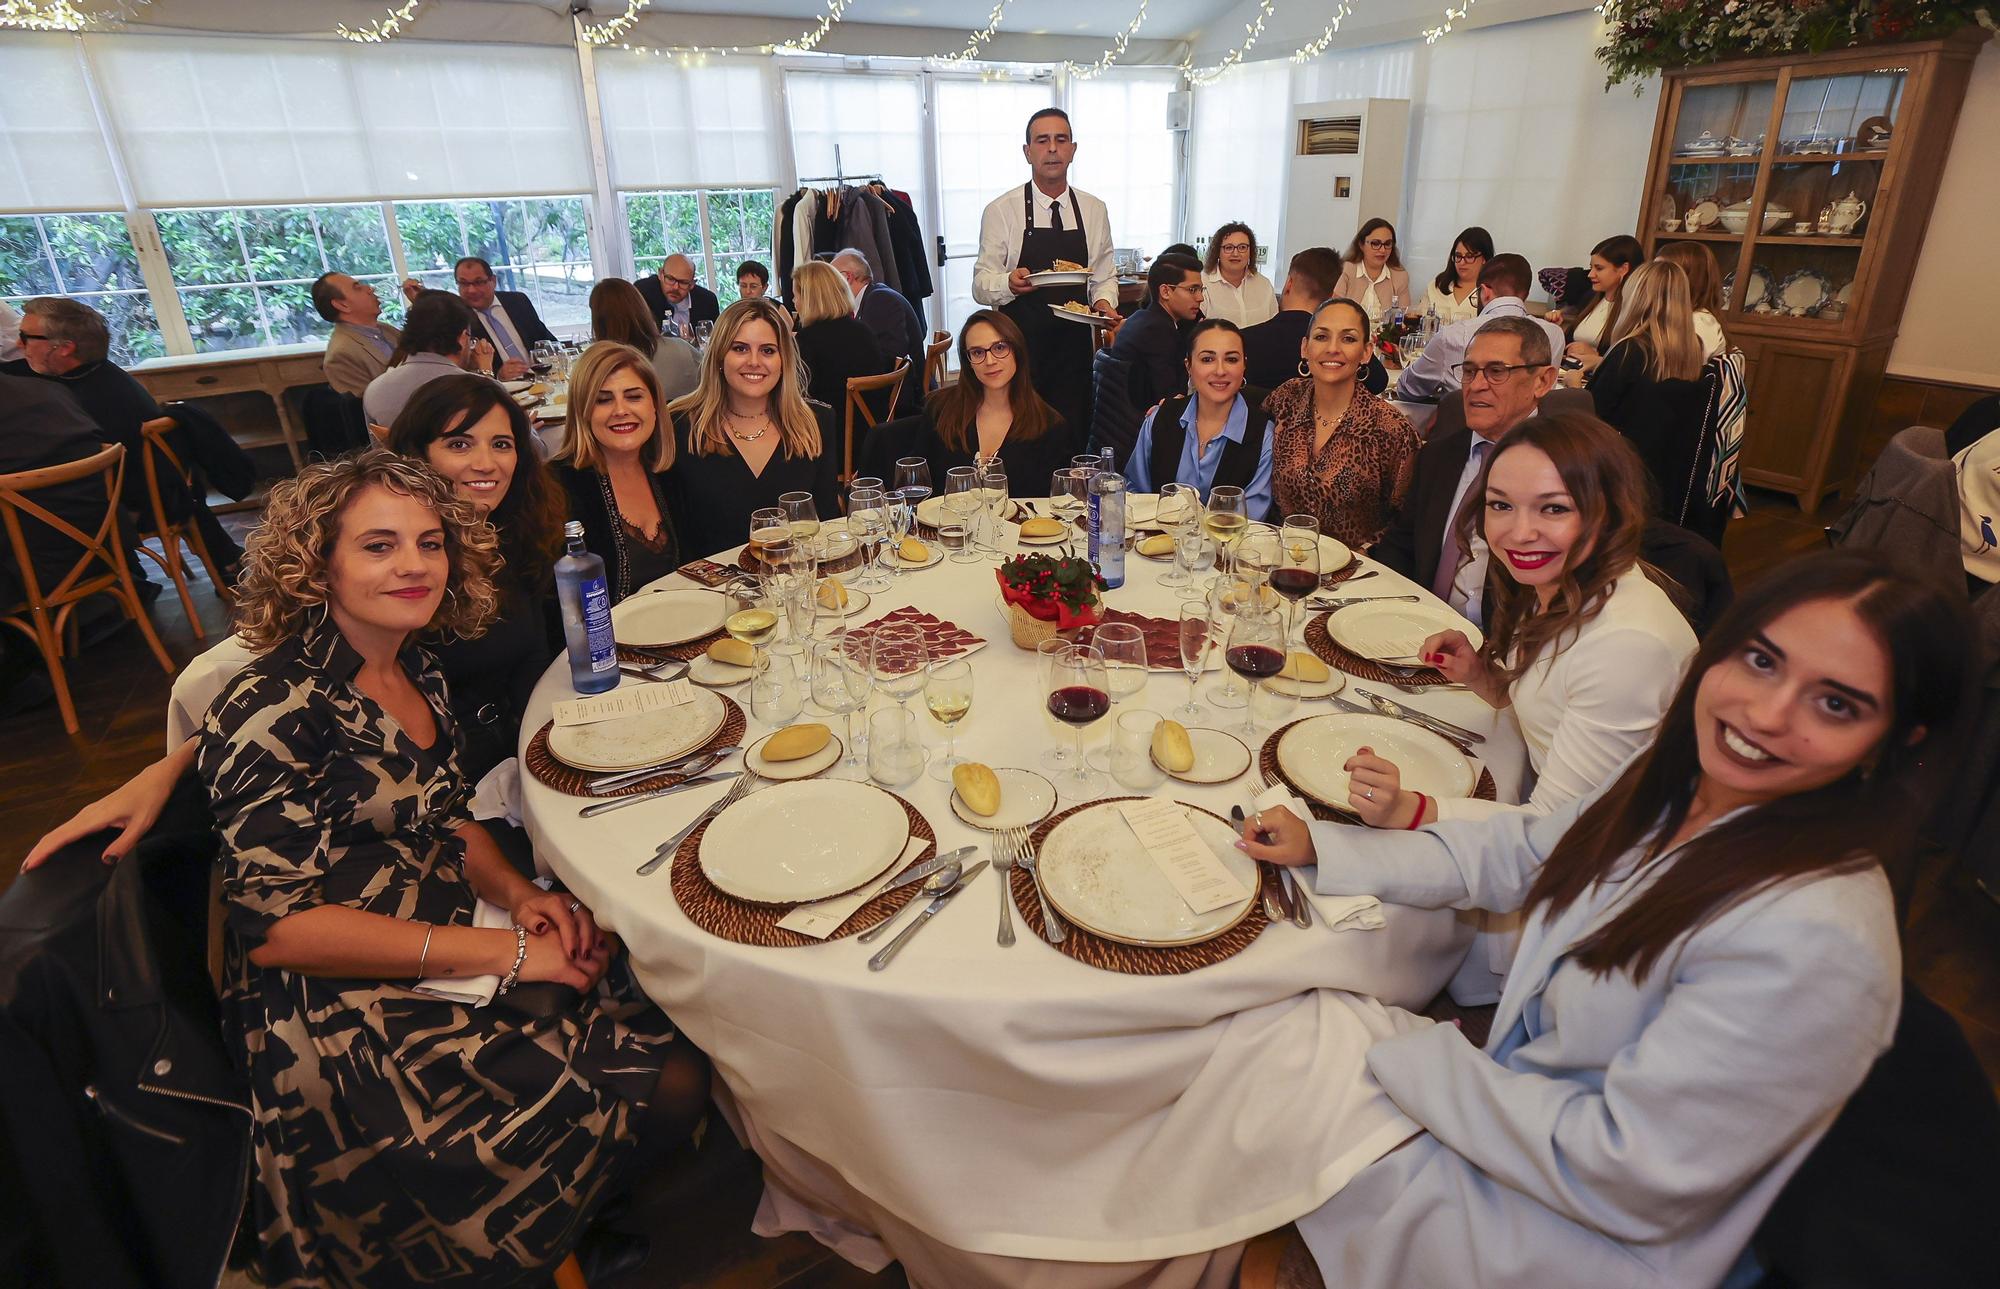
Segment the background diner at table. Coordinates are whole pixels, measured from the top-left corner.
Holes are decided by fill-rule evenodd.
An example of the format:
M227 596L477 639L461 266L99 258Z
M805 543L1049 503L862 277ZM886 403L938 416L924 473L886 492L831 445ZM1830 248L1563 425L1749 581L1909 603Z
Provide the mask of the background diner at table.
M1808 5L1811 40L1745 10L1758 42L1675 9L1490 0L1431 29L1387 11L1237 14L1217 0L1049 25L1004 3L895 14L868 0L793 19L704 13L691 1L458 0L283 22L242 0L0 5L0 78L33 90L0 117L0 437L0 704L24 859L0 880L0 1014L14 1072L0 1127L21 1177L0 1232L23 1284L152 1285L1244 1289L1975 1284L2000 1147L1991 980L1996 642L1993 364L1938 336L1939 282L1965 275L1969 150L1992 130L2000 56L1967 6L1933 5L1921 30ZM1548 97L1527 114L1493 88L1507 71Z

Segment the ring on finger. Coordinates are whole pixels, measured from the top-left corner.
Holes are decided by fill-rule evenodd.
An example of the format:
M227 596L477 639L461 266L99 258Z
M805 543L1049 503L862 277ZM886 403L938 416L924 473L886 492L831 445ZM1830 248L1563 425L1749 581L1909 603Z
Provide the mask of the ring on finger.
M580 901L576 900L572 900L568 906L569 912L574 913L578 912L582 906Z
M1365 788L1363 794L1364 798L1370 801L1374 801L1374 794L1372 788Z

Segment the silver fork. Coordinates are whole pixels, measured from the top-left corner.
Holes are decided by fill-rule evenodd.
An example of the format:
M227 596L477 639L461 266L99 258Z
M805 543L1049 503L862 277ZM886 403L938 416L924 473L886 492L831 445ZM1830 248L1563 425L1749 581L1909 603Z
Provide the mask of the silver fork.
M660 845L655 855L636 870L636 875L643 876L650 875L669 860L684 840L698 827L746 795L758 776L747 769L726 794L682 829Z
M1015 842L1011 829L1006 832L996 835L992 849L992 865L999 878L998 882L1000 903L997 942L1000 947L1011 947L1017 942L1012 922L1010 873L1016 862Z
M1018 839L1015 860L1029 875L1037 895L1045 925L1044 937L1050 944L1060 944L1066 939L1067 931L1042 890L1037 869L1037 859L1029 828L1014 829Z
M1312 924L1312 913L1310 904L1288 865L1276 865L1290 907L1293 923L1300 928L1309 928ZM1265 791L1280 786L1279 782L1270 774L1260 772Z

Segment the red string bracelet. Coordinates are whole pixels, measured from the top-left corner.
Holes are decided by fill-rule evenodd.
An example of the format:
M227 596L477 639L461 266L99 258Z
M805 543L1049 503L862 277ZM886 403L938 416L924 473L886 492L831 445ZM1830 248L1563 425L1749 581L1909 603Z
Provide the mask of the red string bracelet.
M1424 815L1431 801L1424 793L1419 792L1415 794L1418 800L1418 806L1411 822L1405 826L1405 830L1414 830L1422 825Z

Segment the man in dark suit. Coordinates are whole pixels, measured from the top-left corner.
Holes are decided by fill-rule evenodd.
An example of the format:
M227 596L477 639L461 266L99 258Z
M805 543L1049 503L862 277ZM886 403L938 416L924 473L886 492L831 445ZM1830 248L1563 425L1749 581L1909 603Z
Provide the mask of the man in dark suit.
M635 284L664 331L666 322L674 323L676 335L691 340L694 325L704 322L714 323L719 317L720 307L717 295L696 283L694 265L685 255L675 254L667 257L656 274L635 280Z
M1461 548L1452 525L1492 445L1518 423L1536 414L1539 402L1556 384L1555 356L1545 332L1534 319L1504 316L1493 319L1475 335L1466 352L1465 370L1474 373L1464 380L1465 427L1448 429L1428 439L1418 455L1405 503L1369 554L1387 566L1428 587L1469 620L1484 623L1483 586L1488 555L1483 541L1475 537L1468 561L1460 565Z
M463 257L453 265L457 295L472 309L474 340L486 340L493 348L494 374L504 380L520 379L529 373L531 347L542 342L554 343L556 338L539 316L531 298L523 292L497 290L497 279L489 262L479 257ZM425 287L415 278L404 280L402 290L412 305Z
M1296 253L1291 259L1280 295L1280 311L1268 320L1243 329L1247 385L1269 391L1300 373L1302 343L1310 327L1313 312L1331 296L1340 278L1341 260L1338 252L1328 247L1310 247Z
M904 357L912 363L902 383L897 405L900 411L913 412L922 405L925 355L928 336L914 307L899 291L873 279L873 267L862 250L847 247L834 255L831 264L848 283L856 298L856 318L874 335L882 354L893 364Z
M1204 294L1200 261L1177 253L1162 253L1148 269L1146 305L1118 326L1109 354L1129 364L1131 402L1136 409L1147 410L1163 398L1186 390L1185 335L1199 315Z

